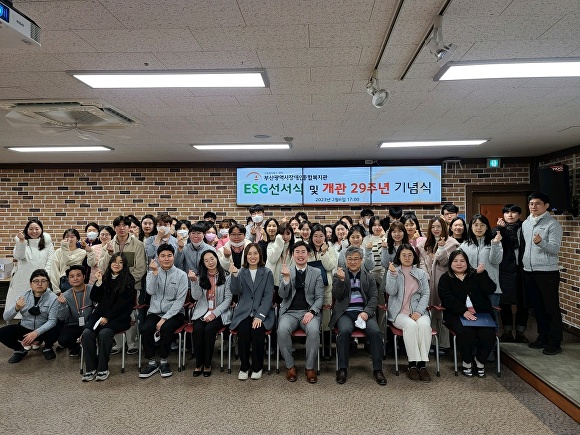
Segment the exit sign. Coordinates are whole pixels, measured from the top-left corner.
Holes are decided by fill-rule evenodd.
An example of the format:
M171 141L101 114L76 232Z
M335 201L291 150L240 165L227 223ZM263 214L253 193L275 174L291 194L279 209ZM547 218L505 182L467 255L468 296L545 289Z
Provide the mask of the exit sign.
M488 158L487 161L487 167L490 168L500 168L501 166L501 160L498 158Z

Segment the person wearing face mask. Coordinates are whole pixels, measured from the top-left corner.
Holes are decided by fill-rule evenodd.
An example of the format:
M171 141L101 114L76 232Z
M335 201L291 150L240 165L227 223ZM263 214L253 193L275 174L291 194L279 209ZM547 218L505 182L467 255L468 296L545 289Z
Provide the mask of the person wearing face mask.
M60 248L56 250L53 258L50 273L50 277L53 291L57 295L66 290L71 287L65 274L67 269L74 265L82 265L87 254L85 250L81 248L80 235L76 229L70 228L63 233L63 238Z
M241 224L235 224L230 227L229 232L229 241L223 247L218 250L218 255L220 263L225 270L229 270L232 261L236 268L240 268L244 260L244 248L251 243L246 237L246 228Z
M252 222L246 226L246 238L251 242L258 243L262 238L262 232L264 216L264 208L261 204L257 204L249 208L249 214L250 212Z
M369 226L370 222L370 218L374 216L374 212L370 209L362 209L360 213L359 225L362 225L365 229L366 230L370 232L371 230Z
M219 239L218 240L217 230L214 224L210 223L211 222L206 222L206 228L207 226L206 232L204 236L204 242L211 246L215 248Z
M100 231L98 239L100 242L100 244L96 244L91 246L87 244L84 248L87 253L87 259L86 257L87 264L90 268L90 274L88 284L94 284L96 281L96 273L98 269L98 263L105 245L110 242L115 235L113 228L109 226L103 226Z
M89 222L85 227L85 231L86 237L84 241L81 241L81 246L87 253L87 255L83 261L83 266L86 272L85 277L85 283L89 283L92 277L94 283L94 275L96 271L91 269L92 267L89 263L89 259L88 255L90 250L92 250L93 246L96 247L100 256L101 242L99 238L99 234L100 228L98 224L94 222Z
M148 261L157 258L157 248L163 244L170 244L176 251L178 246L178 241L171 233L172 228L174 228L172 224L172 217L166 214L162 214L157 221L157 236L151 236L145 240L145 249Z
M189 243L188 237L190 228L191 228L192 223L188 220L180 220L175 226L175 236L178 241L181 239L185 239L187 244L188 243Z
M192 225L189 230L189 239L190 243L186 243L186 239L180 238L178 239L177 248L175 255L175 266L188 274L189 281L196 281L199 270L200 261L204 252L208 250L211 250L215 252L215 248L204 242L204 235L207 229L206 222L204 221L199 221Z
M209 211L204 214L203 219L207 224L210 224L215 225L216 219L217 219L217 215L213 212L211 211Z
M217 245L216 244L216 249L218 249L225 245L229 240L229 229L233 222L229 219L223 219L220 223L218 229L218 235L219 239Z

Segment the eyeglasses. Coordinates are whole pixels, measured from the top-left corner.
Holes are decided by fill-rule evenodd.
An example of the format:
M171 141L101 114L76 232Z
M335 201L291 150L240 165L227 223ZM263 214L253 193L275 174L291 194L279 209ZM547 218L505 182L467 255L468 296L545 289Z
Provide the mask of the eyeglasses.
M347 257L347 259L345 259L349 262L355 262L362 261L362 258L360 257Z
M48 283L48 280L46 279L35 279L31 281L31 282L36 285L40 285Z

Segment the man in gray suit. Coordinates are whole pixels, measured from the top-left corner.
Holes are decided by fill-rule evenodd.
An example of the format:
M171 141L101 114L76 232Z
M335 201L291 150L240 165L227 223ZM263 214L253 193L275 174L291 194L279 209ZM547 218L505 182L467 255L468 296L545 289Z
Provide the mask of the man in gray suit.
M346 263L346 271L339 267L333 279L332 295L335 300L332 317L329 325L330 329L336 326L338 333L336 346L338 357L338 368L336 376L336 382L343 385L347 379L348 360L351 335L355 328L363 329L367 337L371 353L373 368L373 377L379 385L386 385L386 379L382 370L382 353L383 345L377 321L374 317L378 302L376 282L372 273L367 271L362 265L363 261L363 249L352 246L348 246L345 253Z
M309 254L311 250L310 246L302 240L291 246L291 252L295 265L291 270L284 264L281 271L280 282L278 293L282 299L277 334L279 347L287 368L286 379L291 382L296 382L297 376L292 351L292 345L291 336L292 332L300 328L306 332L306 356L305 369L307 381L312 384L317 382L315 363L320 341L319 331L321 318L320 313L323 304L324 288L320 270L307 264Z

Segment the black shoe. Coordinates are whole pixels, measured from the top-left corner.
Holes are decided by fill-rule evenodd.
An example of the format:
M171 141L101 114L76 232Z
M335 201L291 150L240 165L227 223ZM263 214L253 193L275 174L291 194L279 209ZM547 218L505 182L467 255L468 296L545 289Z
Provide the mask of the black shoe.
M543 354L550 355L554 355L558 354L562 352L562 348L559 346L555 346L549 345L545 347L543 351Z
M156 365L152 365L148 364L140 370L139 377L142 378L147 378L151 376L159 371L159 367Z
M12 357L8 360L9 363L14 364L14 363L18 363L26 356L28 352L26 351L17 351L19 352L15 352Z
M201 370L194 369L193 372L193 377L200 377L198 376L202 375L203 371Z
M528 347L534 349L541 349L546 347L548 345L542 341L538 340L535 341L529 344Z
M71 349L70 349L69 353L69 357L79 357L80 355L80 347L76 347Z
M56 354L52 348L44 348L43 351L44 358L47 360L51 360L56 358Z
M462 366L462 374L467 377L473 377L473 371L471 365L470 367L466 367Z
M373 378L375 379L376 383L382 386L386 385L387 381L382 370L374 370L373 373Z
M515 342L515 340L511 330L509 331L505 331L500 337L500 342L508 343Z
M518 331L516 332L515 341L517 343L529 343L529 341L523 332L518 332Z
M347 378L347 369L338 369L336 373L336 382L339 384L343 384L346 382Z
M486 377L485 368L483 367L481 368L477 368L476 371L478 378L484 378Z
M173 374L169 364L168 363L164 363L162 365L161 363L159 370L162 378L163 377L169 377Z

